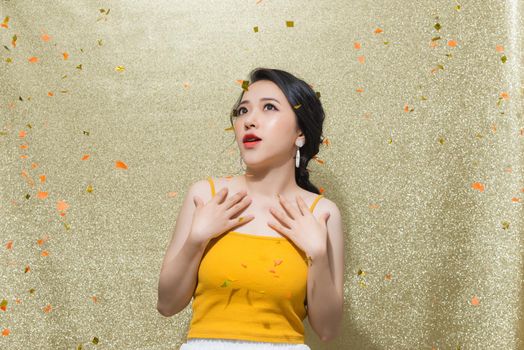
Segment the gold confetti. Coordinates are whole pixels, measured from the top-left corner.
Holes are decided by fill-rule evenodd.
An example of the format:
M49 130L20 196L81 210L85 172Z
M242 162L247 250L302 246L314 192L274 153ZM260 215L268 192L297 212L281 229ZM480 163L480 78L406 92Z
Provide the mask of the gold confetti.
M286 21L286 26L289 27L294 27L294 21Z
M115 70L119 72L123 72L125 70L124 66L118 65L120 66L115 67Z

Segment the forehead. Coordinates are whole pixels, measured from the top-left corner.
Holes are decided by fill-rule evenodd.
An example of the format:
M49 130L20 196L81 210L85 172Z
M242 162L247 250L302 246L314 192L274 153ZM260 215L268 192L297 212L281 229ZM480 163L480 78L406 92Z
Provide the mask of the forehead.
M242 100L248 100L252 103L257 101L263 97L272 97L277 99L281 103L285 103L285 96L278 86L271 81L267 80L261 80L253 83L248 86L248 91L244 91L243 95Z

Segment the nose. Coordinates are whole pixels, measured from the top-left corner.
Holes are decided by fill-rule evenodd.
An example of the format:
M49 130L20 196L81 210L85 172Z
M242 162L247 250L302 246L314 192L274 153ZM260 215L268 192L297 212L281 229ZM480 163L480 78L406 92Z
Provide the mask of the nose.
M244 116L244 124L246 127L255 125L256 118L256 114L253 110L253 112L247 112Z

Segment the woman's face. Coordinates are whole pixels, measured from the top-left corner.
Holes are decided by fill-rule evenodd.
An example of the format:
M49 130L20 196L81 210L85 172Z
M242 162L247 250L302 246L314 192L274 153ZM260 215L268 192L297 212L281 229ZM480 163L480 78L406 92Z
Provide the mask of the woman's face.
M298 136L302 134L298 128L294 111L283 93L277 85L271 81L265 80L260 80L249 85L248 90L244 92L240 103L237 108L237 116L233 117L233 123L236 139L244 162L251 167L257 168L283 164L291 159L296 153L296 147L295 142ZM262 140L249 148L243 143L243 136L249 133L254 134Z

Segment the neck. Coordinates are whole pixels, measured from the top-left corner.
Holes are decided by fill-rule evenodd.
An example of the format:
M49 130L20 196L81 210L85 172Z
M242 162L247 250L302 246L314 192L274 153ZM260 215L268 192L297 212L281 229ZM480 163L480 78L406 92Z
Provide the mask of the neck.
M243 183L247 191L248 196L271 200L278 199L277 194L279 194L284 197L289 201L296 201L295 196L297 192L298 186L295 179L295 174L294 159L291 159L291 161L284 164L280 167L268 169L260 169L249 167L247 167L246 174L242 176Z

